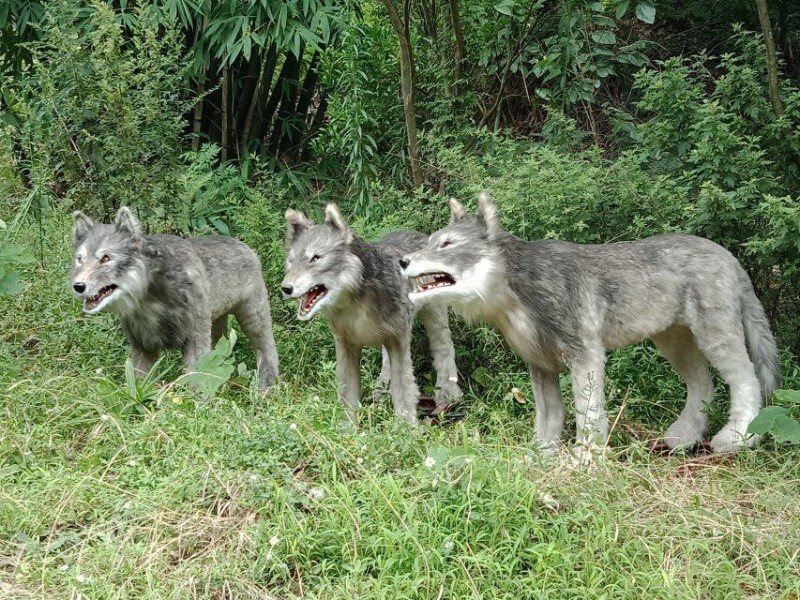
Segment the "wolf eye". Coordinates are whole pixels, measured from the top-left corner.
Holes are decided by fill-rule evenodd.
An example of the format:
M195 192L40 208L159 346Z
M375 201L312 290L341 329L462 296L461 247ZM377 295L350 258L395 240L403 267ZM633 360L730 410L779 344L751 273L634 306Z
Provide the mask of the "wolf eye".
M103 255L103 256L99 262L103 264L106 263L110 261L110 257L107 255Z
M452 242L451 240L446 240L441 243L440 248L444 248L449 246L453 243Z
M315 255L310 258L310 263L314 263L315 262L321 258L319 255Z

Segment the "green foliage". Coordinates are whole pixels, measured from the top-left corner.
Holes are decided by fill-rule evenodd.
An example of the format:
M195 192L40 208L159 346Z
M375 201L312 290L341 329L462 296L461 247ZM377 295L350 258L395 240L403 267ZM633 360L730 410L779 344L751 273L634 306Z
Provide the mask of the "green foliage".
M0 296L11 294L16 294L22 292L22 287L19 274L8 269L14 264L29 264L33 262L34 258L24 247L14 244L2 244L0 247ZM6 232L7 226L5 221L0 220L0 231Z
M190 366L190 371L181 378L181 382L187 384L190 388L198 391L205 398L212 398L217 391L228 381L235 369L232 357L232 351L237 339L236 330L231 330L228 337L222 336L213 349L199 358L194 364ZM240 375L244 374L240 370Z
M110 214L121 205L171 207L174 191L170 184L182 142L183 114L191 105L184 100L183 78L185 74L177 29L155 25L145 19L129 38L115 19L113 11L104 3L96 2L89 11L75 0L59 0L46 15L41 40L30 44L32 67L26 76L13 84L9 107L18 120L15 137L27 160L30 174L48 178L37 183L49 188L62 188L72 203L97 214ZM85 28L77 31L73 24L79 15L87 17ZM48 166L49 172L42 173L30 167L32 163Z
M776 405L763 408L757 417L753 420L748 428L748 432L762 435L768 433L772 435L777 442L797 445L800 444L800 390L775 390L774 397Z

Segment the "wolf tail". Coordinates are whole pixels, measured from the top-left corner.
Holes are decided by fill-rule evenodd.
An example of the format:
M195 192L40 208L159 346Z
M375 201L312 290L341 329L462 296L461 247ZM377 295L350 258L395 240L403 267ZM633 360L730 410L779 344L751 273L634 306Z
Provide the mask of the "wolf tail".
M779 388L781 384L780 363L775 339L771 332L769 324L762 306L748 281L747 290L743 295L741 299L743 325L750 358L754 364L757 376L761 385L764 398L769 397L775 389Z

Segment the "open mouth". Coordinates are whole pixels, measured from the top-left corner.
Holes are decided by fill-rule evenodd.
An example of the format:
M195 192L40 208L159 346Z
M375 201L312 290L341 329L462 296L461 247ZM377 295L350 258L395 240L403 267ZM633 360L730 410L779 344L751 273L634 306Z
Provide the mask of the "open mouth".
M313 287L301 297L299 311L300 316L308 315L314 307L321 299L327 295L328 291L324 285L318 284Z
M117 288L117 286L112 284L112 285L105 286L98 291L95 295L84 299L84 310L91 310L97 307L100 303L114 292Z
M436 273L428 273L410 278L410 281L413 287L413 292L418 293L437 288L455 285L456 282L451 275L443 272Z

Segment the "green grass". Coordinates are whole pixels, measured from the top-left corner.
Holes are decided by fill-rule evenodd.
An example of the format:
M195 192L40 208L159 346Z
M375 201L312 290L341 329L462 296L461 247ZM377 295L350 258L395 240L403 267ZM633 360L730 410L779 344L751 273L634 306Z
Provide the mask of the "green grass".
M610 362L610 397L615 411L624 407L608 458L591 473L541 461L530 443L534 412L530 400L520 405L509 392L516 384L530 397L523 369L497 346L490 333L467 339L468 329L459 325L461 351L488 348L485 372L470 381L466 419L449 426L411 431L395 422L387 405L365 406L358 432L344 427L336 400L330 336L322 325L297 326L276 297L274 307L285 378L264 401L247 389L227 386L218 398L204 403L188 393L167 396L141 413L120 413L116 399L107 395L108 380L122 384L126 348L116 322L110 316L84 317L66 289L69 256L65 221L45 239L45 265L26 270L24 294L0 302L0 598L362 598L576 598L799 598L800 590L800 451L767 444L724 463L698 466L685 476L682 457L656 458L647 454L647 438L663 428L679 407L680 385L650 349L640 348L615 355ZM236 358L253 364L245 343ZM176 374L176 356L167 362ZM374 360L365 368L374 375Z

